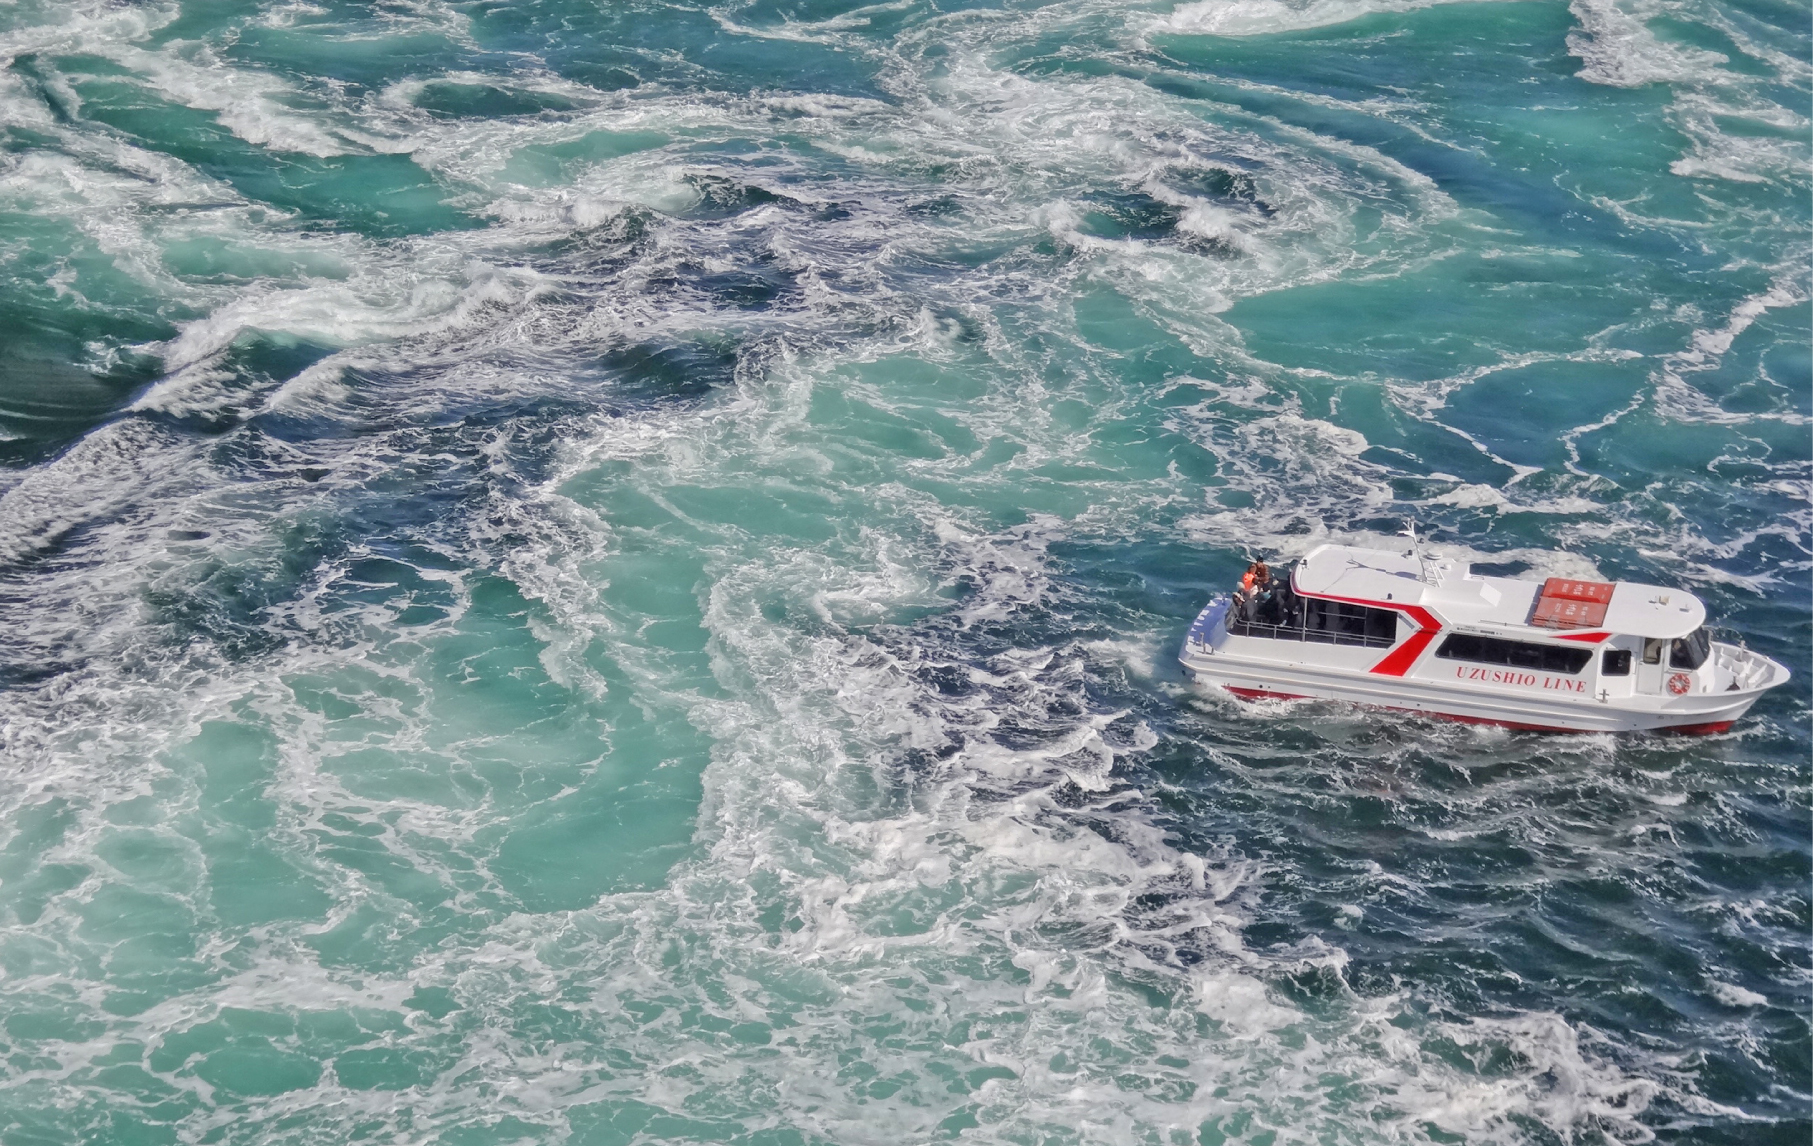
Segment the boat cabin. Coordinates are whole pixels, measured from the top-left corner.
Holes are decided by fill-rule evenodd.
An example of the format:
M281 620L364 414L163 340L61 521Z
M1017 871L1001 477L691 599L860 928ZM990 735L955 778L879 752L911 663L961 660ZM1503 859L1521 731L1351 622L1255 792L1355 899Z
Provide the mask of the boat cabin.
M1374 650L1364 671L1386 676L1448 677L1604 697L1704 691L1713 683L1704 672L1712 651L1703 603L1683 590L1637 583L1589 581L1554 577L1539 581L1473 574L1469 565L1413 552L1324 545L1261 590L1236 595L1225 618L1229 635ZM1350 660L1331 649L1315 659Z

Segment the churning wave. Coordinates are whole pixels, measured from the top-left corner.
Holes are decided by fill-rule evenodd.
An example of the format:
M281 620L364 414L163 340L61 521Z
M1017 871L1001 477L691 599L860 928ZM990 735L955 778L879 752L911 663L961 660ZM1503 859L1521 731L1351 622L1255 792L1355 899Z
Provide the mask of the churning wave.
M1545 743L1297 705L1238 706L1186 693L1165 667L1181 623L1247 552L1289 556L1325 539L1384 537L1414 513L1459 556L1571 576L1638 566L1719 599L1755 640L1783 631L1807 569L1805 400L1781 343L1807 300L1803 234L1743 197L1685 223L1679 198L1578 194L1595 226L1710 244L1759 280L1733 300L1645 300L1554 345L1481 320L1463 351L1431 334L1428 357L1312 329L1345 302L1306 303L1295 357L1240 306L1359 283L1383 291L1462 260L1513 292L1589 255L1609 278L1629 257L1616 234L1517 235L1471 185L1401 142L1439 133L1445 153L1483 148L1420 93L1352 99L1191 55L1280 33L1423 16L1410 5L1185 4L1165 13L1084 2L1014 12L884 4L813 17L756 6L638 9L693 51L619 34L610 66L578 67L550 4L513 32L460 5L414 4L368 16L287 3L211 20L166 4L20 7L6 21L0 202L24 218L8 292L80 370L115 389L51 429L7 407L19 461L0 478L0 736L14 779L0 794L11 1115L20 1132L105 1139L145 1125L180 1140L908 1141L1587 1142L1792 1128L1803 1114L1804 900L1805 706L1766 712L1707 751L1576 736ZM1668 85L1669 179L1804 191L1804 67L1755 16L1719 7L1580 4L1552 39L1591 94ZM1536 369L1613 381L1549 421L1504 427L1513 381ZM1715 30L1731 51L1667 42L1661 18ZM1726 871L1720 848L1758 854L1762 883Z

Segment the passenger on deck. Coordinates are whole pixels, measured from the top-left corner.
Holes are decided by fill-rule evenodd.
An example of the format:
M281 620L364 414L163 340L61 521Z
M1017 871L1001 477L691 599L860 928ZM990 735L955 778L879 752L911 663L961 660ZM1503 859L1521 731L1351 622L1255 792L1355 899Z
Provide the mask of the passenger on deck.
M1292 624L1290 613L1293 602L1293 596L1288 577L1273 578L1268 571L1258 601L1258 618L1262 623L1278 626L1288 626Z
M1268 567L1262 560L1251 563L1241 579L1240 588L1235 595L1236 604L1239 608L1241 619L1250 624L1254 621L1258 606L1262 598L1270 600L1271 579Z
M1271 611L1276 614L1276 624L1286 627L1297 627L1300 622L1300 604L1292 587L1289 572L1282 577L1274 580L1271 596Z

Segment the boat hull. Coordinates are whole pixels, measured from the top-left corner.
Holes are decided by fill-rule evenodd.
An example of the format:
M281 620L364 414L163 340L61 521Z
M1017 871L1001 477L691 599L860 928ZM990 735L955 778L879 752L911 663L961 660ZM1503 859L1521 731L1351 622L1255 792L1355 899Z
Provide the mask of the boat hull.
M1514 729L1563 733L1662 731L1697 735L1727 731L1787 671L1772 662L1759 687L1675 696L1636 695L1601 699L1593 695L1553 695L1480 687L1409 672L1402 675L1382 675L1366 668L1380 657L1376 650L1345 650L1283 642L1261 642L1228 637L1224 623L1226 606L1219 601L1203 611L1180 652L1180 662L1191 681L1248 700L1317 699ZM1297 660L1252 656L1245 649L1254 646L1279 648L1297 655ZM1310 663L1310 656L1353 663Z
M1574 727L1567 724L1549 724L1449 712L1434 708L1413 708L1356 703L1386 711L1406 712L1449 721L1492 726L1521 731L1556 733L1578 733L1598 731L1628 731L1647 730L1677 734L1702 735L1721 733L1729 730L1737 718L1748 708L1747 704L1727 718L1688 724L1609 728ZM1223 685L1222 690L1244 701L1319 699L1306 694L1295 694Z
M1754 694L1722 705L1686 711L1634 711L1611 706L1520 705L1514 708L1488 698L1439 695L1413 687L1420 682L1398 682L1388 693L1364 682L1306 678L1298 674L1250 671L1261 666L1205 666L1181 657L1187 677L1199 686L1214 687L1242 700L1324 700L1518 730L1563 733L1662 731L1685 734L1709 734L1727 731L1758 699Z

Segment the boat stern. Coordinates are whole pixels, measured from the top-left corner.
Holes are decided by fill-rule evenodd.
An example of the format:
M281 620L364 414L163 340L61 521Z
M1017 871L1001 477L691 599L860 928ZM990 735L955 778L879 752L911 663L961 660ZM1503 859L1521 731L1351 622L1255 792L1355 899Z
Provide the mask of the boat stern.
M1198 615L1192 624L1180 649L1179 659L1186 667L1215 651L1217 634L1225 631L1225 619L1232 600L1225 594L1212 599Z

